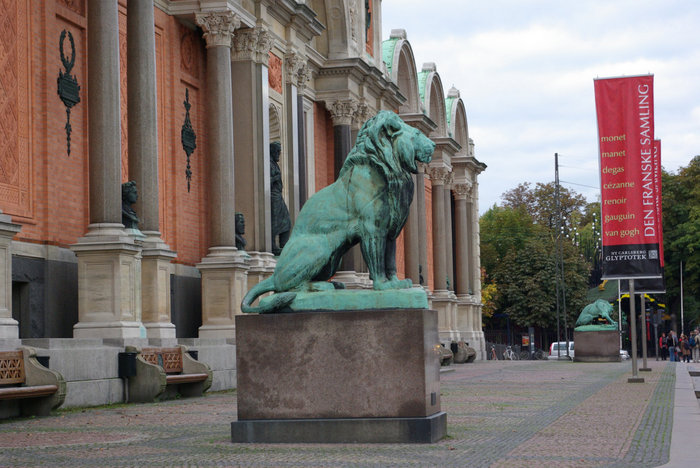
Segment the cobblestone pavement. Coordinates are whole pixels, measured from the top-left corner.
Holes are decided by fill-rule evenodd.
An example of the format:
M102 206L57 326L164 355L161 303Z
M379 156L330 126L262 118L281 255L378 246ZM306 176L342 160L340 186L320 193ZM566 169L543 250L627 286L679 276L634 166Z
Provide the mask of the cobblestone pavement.
M600 364L538 361L486 361L454 366L455 372L442 374L442 409L448 413L448 437L436 444L233 444L230 440L230 422L236 419L236 395L234 391L211 394L204 397L146 404L134 404L65 411L46 418L13 420L0 424L0 466L325 466L365 466L514 467L537 466L575 467L602 466L627 467L658 466L668 462L673 410L675 368L673 363L650 361L651 372L641 373L646 383L627 384L631 371L630 362Z

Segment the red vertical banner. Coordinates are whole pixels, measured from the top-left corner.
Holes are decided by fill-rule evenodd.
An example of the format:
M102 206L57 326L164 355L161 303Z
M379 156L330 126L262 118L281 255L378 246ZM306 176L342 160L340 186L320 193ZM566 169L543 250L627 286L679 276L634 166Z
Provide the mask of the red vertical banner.
M653 75L600 79L594 81L595 98L599 140L599 155L601 186L601 209L603 253L602 269L604 279L657 278L661 276L659 257L659 237L660 222L656 206L654 172L654 120Z
M661 165L661 141L655 138L654 143L653 163L654 163L655 202L656 206L658 223L658 232L657 230L660 257L659 255L660 267L664 267L663 231L662 202L662 188Z

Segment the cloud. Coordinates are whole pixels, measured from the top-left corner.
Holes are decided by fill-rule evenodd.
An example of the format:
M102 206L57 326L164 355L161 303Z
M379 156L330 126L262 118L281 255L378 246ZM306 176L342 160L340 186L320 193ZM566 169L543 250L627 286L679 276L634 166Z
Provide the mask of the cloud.
M700 4L679 0L593 0L585 2L565 2L550 0L442 0L438 3L419 0L384 0L382 13L385 28L405 28L419 67L425 62L435 62L446 90L453 85L459 89L466 108L470 135L476 143L476 157L489 166L480 176L480 192L482 211L500 200L500 194L523 182L548 182L554 179L553 153L561 153L561 178L580 185L570 187L593 200L597 193L586 186L599 186L597 133L593 92L593 78L654 73L655 79L656 133L663 141L662 159L665 168L673 170L688 163L693 155L700 153L700 110L700 89L696 77L700 76L700 36L696 33L700 18Z

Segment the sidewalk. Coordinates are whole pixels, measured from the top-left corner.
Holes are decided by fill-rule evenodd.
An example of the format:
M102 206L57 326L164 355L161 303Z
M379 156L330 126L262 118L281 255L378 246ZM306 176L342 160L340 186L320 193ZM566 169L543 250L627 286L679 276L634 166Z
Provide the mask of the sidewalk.
M454 365L455 371L441 375L443 409L448 415L448 437L439 443L427 445L371 444L231 444L230 439L230 422L236 419L236 392L215 393L204 397L147 404L134 404L60 412L48 418L16 420L0 424L0 466L383 466L496 467L545 466L567 467L600 466L633 467L665 465L674 466L691 456L696 444L683 441L697 433L700 415L697 402L682 395L690 395L694 399L686 365L649 361L652 372L641 373L646 382L639 384L626 383L632 371L630 362L599 364L535 361L483 361L472 364Z

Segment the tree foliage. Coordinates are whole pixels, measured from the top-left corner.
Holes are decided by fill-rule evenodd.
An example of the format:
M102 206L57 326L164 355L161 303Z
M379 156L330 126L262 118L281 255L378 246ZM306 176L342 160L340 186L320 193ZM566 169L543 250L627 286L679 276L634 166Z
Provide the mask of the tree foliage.
M700 306L700 156L695 156L686 167L680 168L677 174L662 171L662 196L665 275L668 301L673 311L678 313L680 309L680 263L683 262L684 308L689 322L698 325L698 306Z
M504 206L514 208L521 208L531 215L534 222L551 230L556 229L557 215L555 194L556 188L554 181L546 184L537 183L534 189L530 188L530 183L519 184L516 188L506 192L502 196ZM585 197L565 187L560 187L560 203L563 226L566 233L580 223L586 203Z
M557 277L559 257L557 247L557 226L554 184L537 184L534 189L527 182L503 194L504 206L494 206L481 217L480 224L482 265L485 271L484 288L489 288L495 312L507 314L517 325L550 328L556 327L557 311ZM565 277L567 321L570 328L586 302L590 264L582 254L576 231L588 229L592 238L594 231L593 220L584 197L566 188L560 188L560 197L565 226L561 234ZM560 295L560 310L564 309L563 299Z

